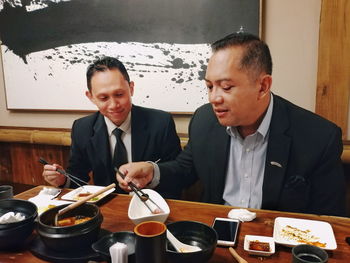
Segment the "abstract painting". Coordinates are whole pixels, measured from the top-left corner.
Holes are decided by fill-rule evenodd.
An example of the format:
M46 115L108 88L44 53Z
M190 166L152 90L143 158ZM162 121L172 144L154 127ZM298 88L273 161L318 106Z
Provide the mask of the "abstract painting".
M86 68L92 61L103 56L115 56L124 63L135 85L133 104L161 109L171 112L185 113L192 112L201 105L207 102L207 91L203 80L210 52L210 43L241 28L254 34L259 35L260 11L260 0L77 0L0 0L0 34L7 106L8 109L37 110L63 110L76 111L95 110L95 106L85 97L86 83Z

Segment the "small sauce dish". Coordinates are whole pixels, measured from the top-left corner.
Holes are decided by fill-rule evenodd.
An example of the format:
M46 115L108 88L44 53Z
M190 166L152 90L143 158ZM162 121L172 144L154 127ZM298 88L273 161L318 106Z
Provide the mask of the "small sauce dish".
M273 238L272 237L264 236L251 235L247 235L245 236L244 245L244 250L246 250L249 254L253 255L264 256L269 256L275 253L275 243Z

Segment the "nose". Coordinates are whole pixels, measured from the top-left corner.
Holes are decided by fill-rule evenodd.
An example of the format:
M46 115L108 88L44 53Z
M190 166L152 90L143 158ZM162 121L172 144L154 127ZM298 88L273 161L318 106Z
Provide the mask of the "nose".
M220 92L218 88L214 87L213 87L209 90L208 94L209 98L209 102L212 104L219 104L223 102L223 98L221 93Z
M118 99L111 99L109 104L109 108L113 108L111 109L119 107L120 104Z

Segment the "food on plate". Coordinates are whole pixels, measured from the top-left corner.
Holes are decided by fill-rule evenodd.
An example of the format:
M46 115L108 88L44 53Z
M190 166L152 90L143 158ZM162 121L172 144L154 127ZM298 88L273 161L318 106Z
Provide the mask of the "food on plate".
M76 196L81 197L85 197L90 195L93 193L87 192L83 193L80 193Z
M320 238L316 236L312 235L311 231L307 229L305 230L299 229L295 227L288 225L286 225L281 231L281 236L285 238L286 239L292 240L297 242L302 243L313 245L324 248L325 246L326 248L327 243L324 243L320 242Z
M69 217L58 220L58 226L70 226L80 224L90 220L91 218L92 217L80 216L72 216L74 217Z
M82 193L77 193L79 194L75 195L73 199L78 201L92 194L91 192L80 192ZM92 201L97 201L103 197L103 194L100 195L95 197L89 200Z
M152 210L152 214L160 214L165 212L163 210L159 208L156 208Z
M260 251L269 252L271 251L270 244L267 242L263 242L256 240L252 241L250 241L249 244L249 250L253 250Z

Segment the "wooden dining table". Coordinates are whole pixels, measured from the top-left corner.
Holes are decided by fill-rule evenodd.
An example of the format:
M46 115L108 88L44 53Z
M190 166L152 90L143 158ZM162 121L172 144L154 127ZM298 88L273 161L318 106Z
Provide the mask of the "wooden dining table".
M245 235L254 235L273 236L274 222L276 217L285 217L305 219L324 221L330 223L333 229L337 245L337 249L327 251L329 256L328 262L333 263L350 262L350 245L345 241L346 237L350 236L350 218L329 216L295 213L291 213L276 211L253 209L248 209L256 213L256 218L250 222L244 222L240 224L238 235L239 235L238 242L235 247L238 254L250 263L260 262L275 263L292 262L291 247L276 244L276 252L269 257L265 257L249 255L243 248ZM170 214L166 223L185 220L197 221L211 226L215 217L227 217L229 211L236 207L195 202L166 199L170 209ZM132 231L135 226L132 221L128 218L128 206L132 196L120 194L111 194L97 203L104 218L101 228L110 232L127 231ZM17 262L25 263L40 262L47 262L32 254L29 241L21 250L15 251L0 251L0 263ZM217 247L212 257L209 261L213 263L233 262L237 262L232 256L227 247ZM38 194L44 186L39 186L14 196L19 199L28 199ZM70 190L65 189L60 196ZM30 238L35 238L35 230Z

